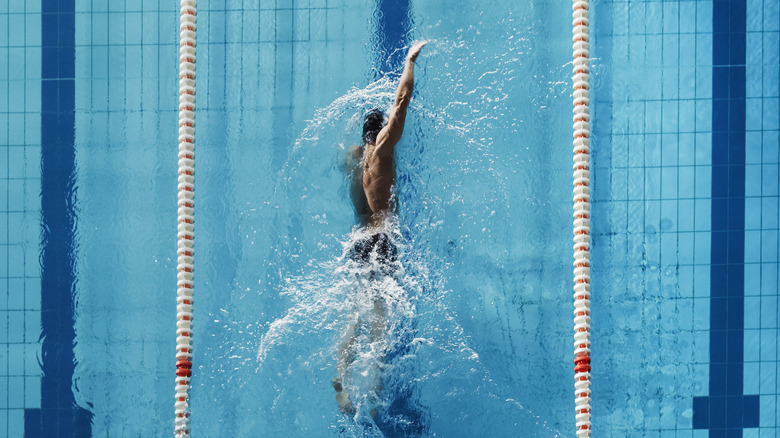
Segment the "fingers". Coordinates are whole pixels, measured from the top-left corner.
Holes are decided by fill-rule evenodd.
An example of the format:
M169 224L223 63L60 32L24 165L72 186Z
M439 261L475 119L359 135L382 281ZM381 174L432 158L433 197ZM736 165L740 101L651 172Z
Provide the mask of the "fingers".
M410 48L407 56L411 61L415 61L418 56L420 52L421 48L427 44L427 41L422 41L415 44Z

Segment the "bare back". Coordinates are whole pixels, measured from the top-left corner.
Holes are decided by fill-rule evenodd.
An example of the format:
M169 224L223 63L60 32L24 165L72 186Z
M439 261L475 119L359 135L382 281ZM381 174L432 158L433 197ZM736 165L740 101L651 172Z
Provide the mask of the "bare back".
M414 63L425 42L414 44L407 55L403 72L401 76L394 104L390 112L387 125L377 134L375 143L365 145L365 152L362 182L367 201L372 214L371 225L378 225L386 215L395 208L391 203L392 188L394 183L394 148L402 136L408 106L413 92L414 76Z
M394 209L391 203L392 187L394 183L394 160L392 155L378 153L381 148L394 147L383 144L378 141L376 145L367 145L366 150L363 168L363 178L362 183L368 205L372 214L372 223L376 224L376 221Z

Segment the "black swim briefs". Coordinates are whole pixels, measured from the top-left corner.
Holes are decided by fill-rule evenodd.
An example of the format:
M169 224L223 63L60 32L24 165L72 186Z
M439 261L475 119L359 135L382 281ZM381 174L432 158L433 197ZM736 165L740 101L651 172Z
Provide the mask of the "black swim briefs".
M376 253L376 259L380 264L385 264L397 261L397 249L390 238L387 233L379 232L367 237L363 238L357 241L351 250L349 255L352 260L363 263L368 263L371 259L371 254Z

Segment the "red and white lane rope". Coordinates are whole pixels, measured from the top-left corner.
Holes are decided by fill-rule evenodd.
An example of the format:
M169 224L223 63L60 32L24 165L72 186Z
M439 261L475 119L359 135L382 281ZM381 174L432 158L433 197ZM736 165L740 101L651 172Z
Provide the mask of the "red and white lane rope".
M576 432L578 437L591 437L590 345L590 282L590 186L589 163L590 159L589 126L589 35L588 0L573 0L573 146L574 162L573 166L574 236L574 329Z
M189 437L189 392L192 363L192 328L194 232L194 135L196 32L196 0L181 0L180 19L179 113L178 162L178 183L177 284L176 392L175 413L175 436Z

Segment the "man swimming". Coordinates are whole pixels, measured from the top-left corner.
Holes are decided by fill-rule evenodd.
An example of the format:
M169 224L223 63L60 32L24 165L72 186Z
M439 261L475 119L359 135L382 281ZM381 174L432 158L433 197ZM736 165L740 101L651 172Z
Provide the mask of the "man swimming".
M393 271L392 263L396 261L397 251L388 234L382 230L387 220L394 212L396 207L392 195L395 178L394 171L394 147L402 137L407 110L412 95L414 83L414 63L426 42L419 42L412 46L406 56L404 68L392 107L386 124L381 110L375 109L365 115L362 135L363 145L351 147L349 156L353 169L351 193L357 214L362 224L367 226L372 232L369 237L359 240L350 252L350 258L358 263L366 264L374 260L380 265L380 274L388 275ZM337 367L339 376L332 380L340 410L345 413L354 413L354 408L342 384L351 358L358 323L351 325L340 348ZM385 303L380 294L372 293L373 309L370 338L372 343L384 336L386 330L385 317ZM355 165L362 156L362 166ZM371 416L375 416L376 410L372 409Z

